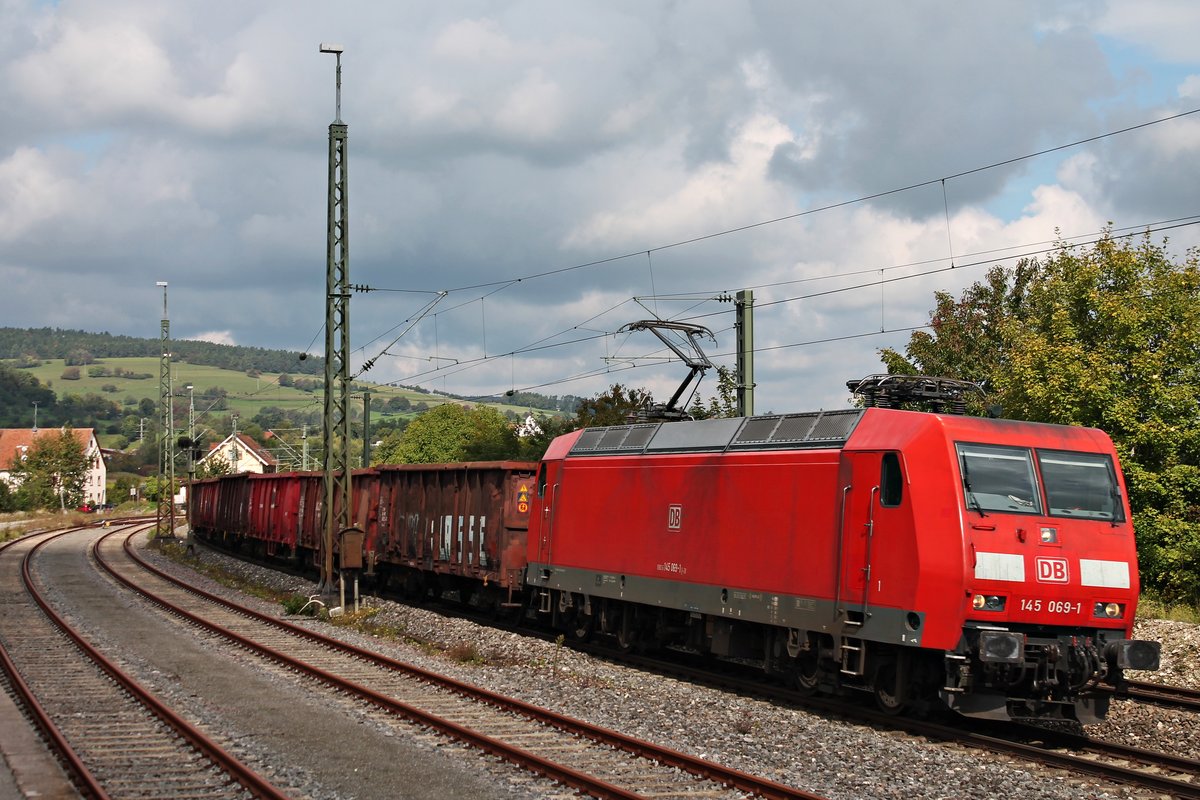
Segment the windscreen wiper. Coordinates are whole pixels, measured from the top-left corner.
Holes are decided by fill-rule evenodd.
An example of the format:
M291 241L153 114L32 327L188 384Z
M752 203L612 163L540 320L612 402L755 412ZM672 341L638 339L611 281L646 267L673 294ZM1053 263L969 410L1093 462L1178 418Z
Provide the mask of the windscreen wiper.
M982 508L971 487L969 476L969 470L967 464L967 459L965 455L961 458L961 464L964 486L969 507L973 507L979 514L981 518L987 516Z

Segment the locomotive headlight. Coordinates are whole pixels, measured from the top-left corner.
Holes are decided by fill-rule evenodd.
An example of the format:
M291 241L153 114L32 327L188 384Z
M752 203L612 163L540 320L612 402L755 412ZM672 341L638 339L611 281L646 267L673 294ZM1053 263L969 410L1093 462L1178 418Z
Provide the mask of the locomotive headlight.
M996 612L1003 611L1006 606L1006 596L976 594L973 596L972 605L975 610Z
M1096 602L1094 609L1094 616L1098 617L1117 618L1124 618L1124 605L1113 602L1106 603L1102 602Z

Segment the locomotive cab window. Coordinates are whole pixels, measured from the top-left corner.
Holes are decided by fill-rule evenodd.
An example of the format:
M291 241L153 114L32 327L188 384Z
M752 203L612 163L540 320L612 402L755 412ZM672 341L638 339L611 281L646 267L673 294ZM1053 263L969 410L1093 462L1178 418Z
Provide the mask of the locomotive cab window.
M898 453L884 453L881 461L880 498L881 505L885 507L897 507L902 503L904 481Z
M537 494L539 498L544 497L547 482L546 465L543 463L538 466L537 487Z
M1039 450L1036 456L1046 490L1049 515L1095 519L1116 522L1124 521L1124 510L1121 502L1112 459L1104 454Z
M1030 451L1025 448L991 445L958 443L957 447L961 477L967 508L981 513L990 512L1032 514L1041 513L1041 501Z

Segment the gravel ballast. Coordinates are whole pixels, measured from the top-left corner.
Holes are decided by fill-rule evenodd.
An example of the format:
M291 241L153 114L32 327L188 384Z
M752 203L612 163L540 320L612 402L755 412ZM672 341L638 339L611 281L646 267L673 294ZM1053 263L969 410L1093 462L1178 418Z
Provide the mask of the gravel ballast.
M396 658L516 698L835 799L872 797L914 799L979 797L1066 798L1110 798L1142 796L1123 786L1097 785L1086 778L1019 764L979 751L881 730L613 664L537 638L511 633L431 611L366 597L363 604L378 611L371 620L382 629L402 632L417 645L396 638L373 636L339 626L323 625L323 632ZM1106 723L1086 727L1089 735L1154 750L1169 750L1195 756L1198 727L1192 715L1117 700ZM1194 667L1200 647L1197 625L1149 619L1138 624L1137 636L1163 641L1163 671L1129 676L1179 685L1200 686ZM249 564L198 546L195 563L214 566L254 584L297 595L316 595L316 585L303 579ZM201 578L204 589L281 617L281 605L261 601ZM182 571L195 582L193 570L147 548L147 559L169 571ZM464 662L462 655L473 653L479 658Z

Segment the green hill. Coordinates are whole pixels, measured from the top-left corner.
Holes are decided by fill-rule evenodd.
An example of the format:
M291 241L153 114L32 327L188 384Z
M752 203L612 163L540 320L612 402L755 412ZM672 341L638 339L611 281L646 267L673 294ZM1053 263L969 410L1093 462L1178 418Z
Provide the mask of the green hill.
M33 424L36 405L38 426L68 425L95 428L103 446L122 449L134 445L158 424L160 389L160 341L54 329L0 328L0 427L26 427ZM297 442L304 428L319 431L323 418L323 359L300 357L300 353L225 346L202 342L173 342L171 371L176 429L186 428L190 402L200 431L211 441L227 435L237 414L239 431L256 427L274 431L282 440ZM363 392L370 392L373 431L402 426L422 411L448 401L489 405L515 419L534 409L540 413L573 412L577 398L552 398L524 392L509 398L471 398L427 392L419 388L384 386L356 380L350 409L353 420L361 419Z

